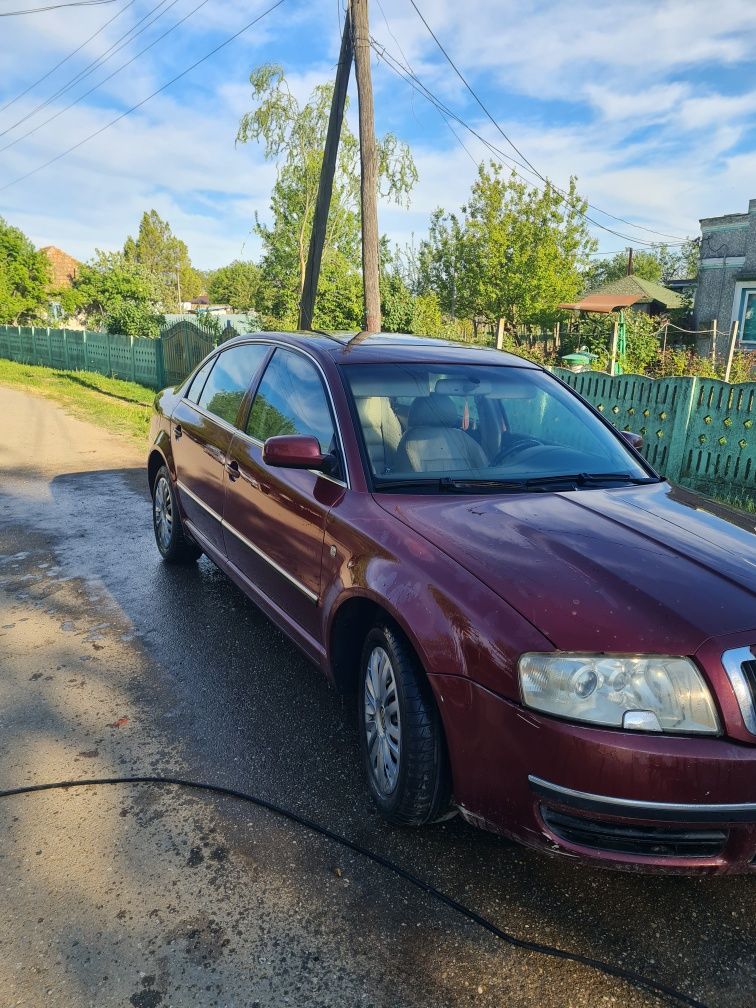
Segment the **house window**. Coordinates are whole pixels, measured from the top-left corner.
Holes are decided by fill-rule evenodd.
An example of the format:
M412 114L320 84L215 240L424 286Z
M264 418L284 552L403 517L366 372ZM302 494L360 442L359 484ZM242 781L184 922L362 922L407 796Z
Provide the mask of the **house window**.
M756 344L756 288L746 288L742 290L741 301L741 305L739 321L739 327L740 333L739 337L741 342Z

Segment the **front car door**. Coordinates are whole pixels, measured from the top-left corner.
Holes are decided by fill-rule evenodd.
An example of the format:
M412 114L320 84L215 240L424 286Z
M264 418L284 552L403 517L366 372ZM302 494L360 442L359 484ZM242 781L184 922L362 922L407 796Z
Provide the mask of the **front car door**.
M321 633L319 604L321 581L321 558L327 512L343 498L347 485L343 469L332 478L313 471L267 467L262 459L262 446L267 437L285 434L303 434L316 436L324 453L334 452L340 460L342 456L325 381L315 361L295 350L278 346L269 361L255 393L245 428L231 443L223 526L227 557L288 622L305 633L310 651L319 651Z
M171 422L174 461L177 475L177 485L183 512L191 525L220 552L225 551L221 525L224 497L224 469L241 407L248 389L270 349L269 344L251 343L232 346L222 350L198 371L187 392L174 411Z

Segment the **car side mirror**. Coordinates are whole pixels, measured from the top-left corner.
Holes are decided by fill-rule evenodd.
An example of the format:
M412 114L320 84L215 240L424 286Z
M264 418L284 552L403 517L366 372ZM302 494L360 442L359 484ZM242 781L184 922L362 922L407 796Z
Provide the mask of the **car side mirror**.
M333 469L334 456L322 454L318 440L314 437L306 435L282 435L268 438L263 444L263 462L272 467L307 469L329 472Z
M632 447L638 451L642 450L643 444L643 437L639 434L626 430L620 432L622 436Z

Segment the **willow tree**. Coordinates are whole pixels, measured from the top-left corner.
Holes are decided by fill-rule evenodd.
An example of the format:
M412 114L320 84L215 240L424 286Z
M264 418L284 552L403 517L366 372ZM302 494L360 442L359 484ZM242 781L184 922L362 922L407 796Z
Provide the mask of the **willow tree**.
M333 88L331 84L317 85L305 103L300 104L289 88L282 67L267 63L251 73L253 108L240 119L236 143L263 142L266 159L276 162L277 174L270 201L272 222L266 223L256 213L254 229L263 244L262 277L270 313L286 321L295 320L302 291ZM360 270L359 143L345 121L343 125L323 255L322 278L330 292L340 276L350 288ZM378 141L380 196L406 206L418 175L408 147L389 132ZM315 324L329 324L316 304ZM359 323L359 311L352 324Z

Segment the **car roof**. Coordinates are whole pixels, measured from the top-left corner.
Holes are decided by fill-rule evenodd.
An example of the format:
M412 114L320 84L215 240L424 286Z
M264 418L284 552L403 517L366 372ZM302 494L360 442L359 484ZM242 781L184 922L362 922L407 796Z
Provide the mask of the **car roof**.
M368 333L316 331L310 332L280 332L267 331L252 333L229 340L227 345L250 338L261 339L269 338L331 356L338 364L393 362L500 365L540 370L539 365L513 354L486 347L443 339L399 333Z

